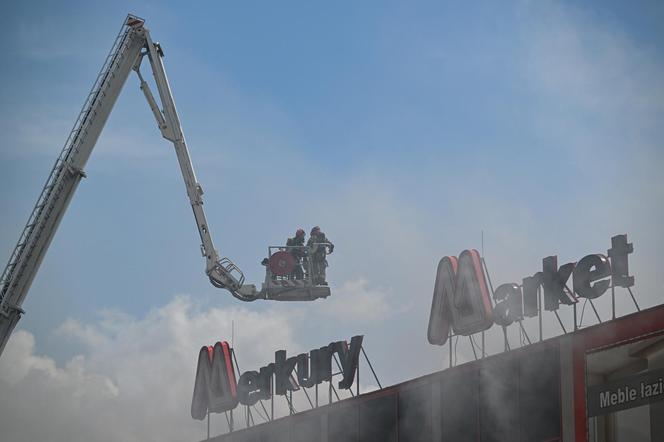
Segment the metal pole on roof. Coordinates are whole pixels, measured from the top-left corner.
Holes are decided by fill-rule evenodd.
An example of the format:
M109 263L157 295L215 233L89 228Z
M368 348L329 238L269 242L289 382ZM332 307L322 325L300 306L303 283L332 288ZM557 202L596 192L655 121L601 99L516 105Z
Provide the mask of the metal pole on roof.
M374 377L380 389L382 389L382 386L371 363L364 349L364 346L361 346L361 350L365 358ZM359 372L359 367L358 369L358 374Z
M449 366L451 369L453 361L452 360L452 351L453 353L452 344L453 346L452 339L452 333L450 329L448 340L449 342Z
M593 302L592 299L588 299L592 308L599 323L601 324L602 322L601 318L598 313L596 308L595 307Z
M484 233L482 228L481 233L481 249L482 263L486 270L486 265L484 261L485 252L484 251ZM482 351L482 360L485 356L485 332L483 329L481 333Z
M627 288L632 299L637 309L637 311L641 311L641 310L630 287L627 287Z
M538 287L537 291L538 299L538 309L539 331L539 341L541 342L543 339L543 334L542 313L542 300L541 287Z
M567 333L563 323L559 315L557 310L554 310L554 313L562 329L564 334L566 334ZM575 328L576 330L576 303L574 306L574 312Z
M335 398L336 396L337 401L340 401L341 400L339 394L337 392L336 388L331 384L330 383L333 393L334 391Z
M360 392L360 358L358 357L357 367L356 380L356 396L359 396Z
M523 325L522 320L519 320L518 322L523 333L529 345L531 344L531 341Z
M473 335L470 335L469 338L474 356L474 360L478 360L478 358L475 346L475 342L473 338Z
M484 329L481 333L482 351L482 359L484 358L486 354L485 351L485 333Z
M302 391L304 392L307 399L312 409L314 406L311 400L307 391L306 387L302 386ZM299 377L299 374L296 368L294 370L295 374Z

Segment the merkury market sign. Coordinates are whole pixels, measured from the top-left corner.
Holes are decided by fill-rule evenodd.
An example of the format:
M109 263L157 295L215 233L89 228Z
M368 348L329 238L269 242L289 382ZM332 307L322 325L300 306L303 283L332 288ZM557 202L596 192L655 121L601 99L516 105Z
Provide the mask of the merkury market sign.
M541 286L543 293L543 308L548 311L558 310L560 304L569 305L575 304L579 298L593 299L601 296L611 287L632 287L635 279L629 275L628 257L633 251L633 245L627 241L627 235L618 235L611 238L611 248L605 254L593 254L585 256L579 261L558 266L557 256L550 256L542 259L542 270L523 278L521 284L508 283L498 286L493 294L493 298L496 303L493 307L481 258L477 250L465 250L458 257L448 256L442 258L438 265L428 328L428 339L431 344L440 345L445 344L452 330L454 334L468 336L488 329L494 324L507 326L526 317L533 317L539 315L538 294ZM573 281L570 290L569 278Z
M337 384L340 389L350 389L353 384L358 365L363 336L353 336L349 345L346 341L338 341L317 349L288 358L285 350L275 351L275 361L255 371L244 372L236 383L232 350L227 342L218 342L213 346L205 346L200 349L191 410L192 418L200 420L204 419L208 411L218 413L231 410L239 404L250 406L256 404L259 400L270 399L273 394L282 395L302 387L312 387L323 382L332 380L332 360L337 354L341 367L342 380Z
M442 258L438 265L428 328L428 339L431 344L444 345L451 333L467 336L489 329L494 323L504 327L524 318L538 316L543 306L546 311L558 311L560 304L569 305L575 304L579 298L593 299L601 296L611 287L632 287L635 279L629 275L628 256L634 251L625 234L611 238L611 247L606 254L590 254L577 261L558 266L557 255L543 258L542 270L523 278L521 284L508 283L498 286L492 295L489 290L482 260L477 250L465 250L458 257L448 256ZM337 386L348 390L354 383L363 336L354 336L350 343L339 341L287 359L285 350L275 351L275 361L255 371L246 371L236 381L232 350L227 342L218 342L213 346L205 346L200 349L191 410L192 417L201 420L210 412L225 412L233 409L239 404L250 406L275 395L284 395L301 387L308 387L332 380L332 359L338 354L343 377ZM644 386L641 396L625 389L598 393L599 408L629 401L635 401L650 397ZM540 287L543 293L542 307L538 301Z

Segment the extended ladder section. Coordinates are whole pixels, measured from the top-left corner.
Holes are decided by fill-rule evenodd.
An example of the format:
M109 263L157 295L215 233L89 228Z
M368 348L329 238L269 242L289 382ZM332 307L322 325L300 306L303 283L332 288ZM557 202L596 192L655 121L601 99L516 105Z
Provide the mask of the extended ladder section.
M21 306L42 260L66 209L80 181L85 175L83 169L120 92L144 43L144 39L133 25L140 24L140 20L130 17L117 36L111 49L59 156L54 165L43 189L5 269L0 280L0 354L11 332L22 314Z

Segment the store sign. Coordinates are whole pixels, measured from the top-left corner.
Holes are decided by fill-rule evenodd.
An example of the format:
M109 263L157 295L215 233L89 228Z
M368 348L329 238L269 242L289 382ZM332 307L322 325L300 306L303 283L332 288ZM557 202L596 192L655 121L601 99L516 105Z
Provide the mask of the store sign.
M664 400L664 369L646 371L646 372L606 384L599 385L588 387L587 396L588 416L592 417L632 408L659 401Z
M479 253L475 250L466 250L460 254L459 258L453 257L444 257L439 262L435 284L428 331L428 341L433 344L443 345L447 339L451 327L455 334L468 335L479 331L488 329L492 324L490 293L487 287L486 280Z
M452 329L455 334L467 336L490 328L494 323L504 327L525 318L539 315L538 292L542 287L544 309L548 311L558 311L560 304L571 305L577 303L579 298L594 299L604 294L611 285L618 287L632 287L635 279L629 275L628 257L633 251L633 245L627 241L627 235L612 236L612 246L606 254L591 254L578 261L558 266L557 255L543 258L541 271L522 279L522 284L508 283L498 286L493 294L493 298L496 303L493 309L480 256L476 250L466 250L457 258L448 256L441 259L438 266L428 328L428 339L431 344L444 345Z
M238 404L236 380L231 350L228 342L218 342L213 346L203 346L199 352L197 369L191 409L191 414L194 419L203 420L208 412L223 412L235 408Z
M203 347L199 353L198 364L191 410L192 418L202 420L209 412L222 412L231 410L239 404L250 406L261 400L270 399L272 394L283 395L290 391L298 390L300 386L308 388L332 379L333 359L337 355L341 368L342 380L337 384L340 389L350 389L354 382L362 346L363 336L359 335L351 338L350 346L346 341L338 341L317 349L288 358L285 350L275 351L275 361L255 371L244 372L236 383L233 368L231 351L226 342L218 343L213 347Z

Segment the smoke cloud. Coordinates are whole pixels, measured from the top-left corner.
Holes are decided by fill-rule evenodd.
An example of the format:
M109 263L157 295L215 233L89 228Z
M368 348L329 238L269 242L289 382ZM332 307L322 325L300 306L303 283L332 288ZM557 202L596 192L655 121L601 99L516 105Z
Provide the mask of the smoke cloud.
M54 360L39 353L33 335L21 329L12 336L0 361L0 425L3 429L3 440L15 442L40 440L59 441L105 441L112 440L135 441L177 441L202 439L206 436L204 424L191 420L189 413L198 351L201 346L230 338L232 319L239 332L235 343L241 368L257 367L273 359L274 350L280 348L296 349L288 315L273 313L258 313L239 308L202 310L187 297L179 296L166 305L151 311L143 318L135 318L116 312L105 312L99 323L83 324L74 320L67 320L56 333L63 339L69 339L81 344L82 354L74 357L63 366L58 366ZM213 435L225 429L225 418L213 414ZM277 412L282 414L285 407L279 400Z

